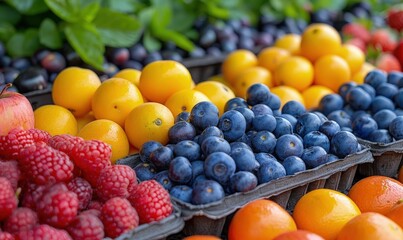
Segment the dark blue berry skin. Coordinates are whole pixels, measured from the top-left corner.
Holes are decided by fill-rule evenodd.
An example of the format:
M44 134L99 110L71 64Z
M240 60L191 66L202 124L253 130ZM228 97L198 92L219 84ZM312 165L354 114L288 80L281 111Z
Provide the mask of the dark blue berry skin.
M359 145L357 141L357 138L350 132L342 130L335 134L331 140L331 153L339 157L340 158L345 158L348 154L353 154L359 151Z
M297 120L297 122L295 128L295 132L298 134L302 137L303 137L308 133L312 131L317 131L322 123L320 119L316 114L312 113L304 113L304 114L300 116Z
M389 83L384 83L380 85L376 88L376 94L379 96L383 96L390 99L393 99L396 94L397 94L398 90L399 90L397 86Z
M176 157L170 162L169 169L169 178L174 182L180 184L186 184L191 181L192 177L192 166L188 159L184 157L178 156L180 157Z
M260 83L257 83L250 86L247 91L246 96L247 103L252 106L256 105L257 104L267 102L270 96L270 91L268 87L264 84Z
M192 181L190 182L193 182L197 176L205 174L204 173L204 161L198 160L199 161L195 161L191 162L192 170Z
M270 96L268 100L263 103L270 107L273 111L276 110L280 109L281 104L281 100L280 99L277 95L270 93Z
M184 111L180 113L175 117L175 123L179 122L180 121L184 121L189 122L190 114L190 112Z
M223 113L219 120L218 125L218 129L219 127L222 131L225 139L230 142L234 141L240 138L245 133L246 127L246 121L242 114L239 112L234 110L230 110L228 111Z
M295 156L300 157L303 151L303 144L302 140L297 137L296 135L290 134L286 134L277 139L277 144L275 148L275 151L276 155L281 161L290 156Z
M342 97L340 95L336 94L328 94L321 99L318 107L319 111L323 113L323 114L327 116L330 113L336 110L340 110L342 109L344 105L344 101Z
M276 146L276 143L277 141L275 137L271 132L267 131L259 131L261 132L257 132L255 136L252 139L252 149L253 149L255 153L263 152L268 153L273 153Z
M230 179L229 187L231 191L231 193L240 192L247 192L252 190L256 187L258 182L256 176L250 172L244 171L239 171L232 175Z
M277 122L276 123L276 119L273 115L265 114L261 114L263 115L259 115L255 116L252 122L253 129L257 131L267 131L272 132L275 130Z
M387 82L387 78L386 74L379 70L372 70L365 76L364 81L366 83L370 85L375 88L382 84Z
M326 163L335 162L333 161L339 160L339 156L338 158L336 155L329 153L326 155Z
M235 162L236 166L236 171L248 171L253 173L258 169L260 165L258 161L256 161L254 154L252 151L246 148L237 148L233 150L232 150L230 155Z
M256 153L255 156L255 158L259 163L261 165L266 162L271 161L277 161L277 158L271 154L267 153Z
M329 140L338 132L340 131L340 127L338 123L332 120L327 120L320 126L319 131L327 136Z
M398 71L392 71L388 73L387 78L387 82L394 85L398 87L400 82L401 81L403 81L400 79L403 79L403 73Z
M185 140L178 143L174 146L174 155L177 156L182 156L187 158L190 162L195 161L201 159L201 148L199 144L193 141L189 140Z
M318 111L313 111L312 113L318 116L321 122L321 124L322 124L329 119L322 113Z
M205 181L206 180L208 180L204 174L199 174L201 175L196 176L193 180L191 184L188 185L193 187L191 188L196 188L194 187L201 183Z
M186 185L176 185L171 188L170 192L169 192L171 196L180 200L184 202L191 203L193 189L190 187Z
M258 171L257 176L259 184L270 182L272 180L280 178L284 176L286 176L286 171L282 164L276 161L270 161L262 163Z
M169 171L167 170L163 170L155 175L153 179L160 183L167 191L171 191L170 190L174 185L174 184L169 177Z
M227 154L222 152L216 152L211 154L205 159L204 168L205 174L207 178L212 179L216 181L222 185L227 185L231 176L235 173L236 167L235 161Z
M395 108L394 114L395 112L396 116L403 116L403 109L398 108L396 110Z
M210 126L215 126L218 124L219 118L219 113L218 109L213 103L205 101L196 104L192 109L190 115L190 121L197 130L201 132L202 131L206 128Z
M370 108L372 114L376 114L377 112L382 110L384 109L388 109L393 111L395 108L393 101L383 96L376 96L371 103Z
M245 99L239 97L235 97L227 101L224 107L224 111L226 112L227 111L232 110L238 107L244 107L248 108L249 107L248 104Z
M174 154L172 150L169 147L163 146L155 150L151 153L149 161L154 164L155 167L160 170L168 169L170 161L174 158Z
M168 134L169 142L175 144L181 141L186 140L192 140L196 135L196 130L192 124L188 122L184 121L180 121L176 123L169 129Z
M352 116L351 114L351 120L354 121L358 118L365 116L371 116L368 112L361 110L357 111L356 110L353 114Z
M297 124L297 120L294 116L287 114L281 114L280 117L284 118L290 122L292 126L293 131L295 128L296 122Z
M201 149L204 156L206 157L212 153L217 152L223 152L229 154L231 150L230 144L224 139L219 137L213 136L206 138L201 145Z
M377 123L376 122L372 117L368 116L363 116L354 120L352 124L352 128L354 135L358 137L363 139L367 139L370 133L378 129Z
M250 109L245 107L237 107L232 110L235 110L239 112L244 116L246 123L246 130L244 131L249 131L252 127L252 123L255 116L254 112Z
M350 90L347 95L347 101L354 110L365 110L369 109L370 105L371 105L372 99L370 95L368 93L358 86Z
M340 96L341 96L344 101L346 101L346 97L348 92L354 87L355 87L358 85L354 82L349 82L342 84L339 88L338 92Z
M144 181L152 179L155 175L157 171L155 167L150 163L139 163L134 169L136 173L137 178L141 181Z
M403 139L403 116L398 116L391 122L389 126L389 130L390 134L394 137L395 140L398 140Z
M276 121L276 126L274 130L273 129L273 134L274 134L276 138L278 138L283 135L288 134L292 134L293 132L293 127L291 123L286 119L282 117L275 117Z
M301 154L301 158L305 163L307 168L312 169L310 168L314 168L326 163L326 157L327 153L322 147L316 146L312 146L305 149L304 150L302 156Z
M144 162L149 161L150 156L153 151L162 146L163 146L162 144L156 141L147 141L149 142L145 142L142 146L139 153L140 159Z
M240 148L244 148L248 149L252 151L252 148L250 147L251 146L243 142L236 141L231 143L230 144L231 150L231 154L235 149Z
M376 97L376 92L375 88L368 84L364 83L365 84L361 84L356 87L363 89L366 93L368 93L371 98L372 99Z
M199 145L203 144L202 143L207 137L214 136L222 138L224 138L224 134L223 133L218 127L214 126L210 126L203 130L199 136L200 136L198 140Z
M396 107L403 108L403 88L401 88L401 90L400 88L398 92L394 97L394 101L396 105ZM403 80L400 81L403 83Z
M198 205L211 203L214 202L218 201L224 198L225 197L225 193L223 187L217 182L213 180L205 180L201 182L194 186L192 193L192 204Z
M286 174L289 175L293 175L298 172L304 171L306 170L306 166L304 162L301 158L294 156L289 156L291 157L287 157L282 163L286 171Z
M342 110L336 110L328 115L327 118L336 122L340 127L341 128L346 127L351 128L352 120L349 114Z
M393 141L393 138L387 129L378 129L372 132L368 135L367 140L372 141L370 142L385 143L389 143Z
M330 148L330 142L327 136L319 131L313 131L304 136L303 140L304 148L307 148L313 146L319 146L323 148L326 152L329 152Z
M256 117L260 115L266 115L264 114L273 115L273 112L271 108L264 104L257 104L253 106L252 106L251 110L252 110L255 116Z
M293 100L284 104L283 108L282 109L282 114L288 114L293 116L297 118L298 117L305 113L306 111L305 107L299 102Z

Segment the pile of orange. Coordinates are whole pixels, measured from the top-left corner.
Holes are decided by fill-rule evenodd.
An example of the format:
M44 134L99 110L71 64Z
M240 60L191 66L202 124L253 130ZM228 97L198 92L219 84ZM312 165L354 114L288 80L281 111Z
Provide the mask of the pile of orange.
M263 83L270 87L272 92L280 97L282 104L290 100L295 100L304 104L308 110L317 107L322 96L338 91L339 86L351 80L362 83L366 73L375 67L365 62L365 55L360 49L352 45L342 43L340 35L332 26L324 24L310 24L301 35L293 34L288 34L278 39L272 47L265 48L257 55L247 50L238 50L228 55L222 65L222 75L227 84L233 88L236 95L240 97L244 97L249 86L255 83Z

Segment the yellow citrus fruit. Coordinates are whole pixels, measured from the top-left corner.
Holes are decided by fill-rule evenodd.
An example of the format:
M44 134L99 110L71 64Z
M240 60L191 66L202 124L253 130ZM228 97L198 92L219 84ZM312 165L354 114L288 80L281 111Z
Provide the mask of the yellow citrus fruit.
M313 85L311 86L302 92L302 96L304 99L306 109L313 109L319 106L320 100L326 95L334 93L332 90L324 86L317 85Z
M300 50L301 36L297 34L286 34L275 41L274 46L277 47L282 48L288 51L293 55L299 54Z
M179 113L180 113L184 111L189 112L190 112L193 107L198 103L204 101L210 101L210 99L203 93L199 91L192 89L186 89L175 93L169 97L165 103L165 106L169 108L175 118Z
M152 140L157 141L164 145L168 143L168 133L169 129L174 123L174 117L169 108L159 103L153 102L148 102L140 105L135 108L130 112L125 121L125 131L130 143L139 150L144 143Z
M123 69L116 73L113 77L120 78L122 78L128 80L134 84L135 84L138 88L140 79L141 73L142 72L136 69L126 68L128 69Z
M222 65L222 73L224 77L224 79L230 83L232 83L235 79L238 74L244 70L250 67L257 66L258 62L256 55L252 52L248 50L242 49L241 50L237 50L229 54L224 61Z
M362 66L357 72L352 75L351 80L359 84L363 84L364 83L364 79L368 72L369 72L375 68L372 64L365 62Z
M92 102L92 110L94 115L96 119L108 119L113 121L123 126L126 118L130 111L135 107L143 103L143 99L141 94L137 87L129 81L125 79L119 78L110 78L103 82L96 91L93 97Z
M258 54L258 65L265 68L271 72L273 72L277 67L277 66L290 56L290 52L282 48L278 47L268 47L264 49Z
M335 92L337 92L339 88L342 84L350 81L351 76L350 69L346 61L342 58L336 55L327 55L320 58L315 62L314 67L314 84L321 85L327 87L331 89Z
M45 105L38 108L34 111L35 123L35 128L43 130L49 132L52 136L64 134L77 135L77 123L76 119L72 113L67 109L61 106L55 105Z
M82 128L83 127L90 122L94 121L95 120L96 120L92 112L87 113L85 116L77 118L76 117L78 131L80 131Z
M301 104L305 105L304 99L299 91L291 87L287 86L278 86L270 89L271 92L279 97L281 101L281 107L286 103L293 100L296 101L300 102Z
M219 111L220 115L224 112L224 108L227 101L235 97L235 95L233 91L227 86L220 82L214 81L205 81L197 84L194 89L203 93L216 105Z
M252 85L256 83L261 83L266 85L269 87L273 87L272 75L271 74L268 70L262 67L258 66L254 67L252 67L245 70L240 73L235 79L232 85L235 91L236 96L246 99L246 95L248 88Z
M349 65L351 74L358 72L361 68L365 61L365 55L362 51L362 50L355 46L350 44L343 44L340 49L338 55L344 59L347 63Z
M97 140L102 141L110 145L112 150L111 162L114 163L119 159L124 157L129 154L129 144L128 139L125 132L121 126L113 121L105 119L100 119L91 122L86 125L78 132L77 136L81 137L86 140Z
M296 56L292 56L294 57L290 57L284 61L275 69L274 74L274 80L277 85L284 85L292 87L298 90L298 91L302 91L309 87L313 83L314 75L314 69L311 63L306 59L302 57Z
M341 45L341 38L339 34L332 26L326 24L318 23L309 25L302 34L301 40L300 51L301 55L313 62L319 58L325 55L332 54L337 54Z
M361 213L359 209L353 201L346 195L337 191L328 189L318 189L307 193L298 201L294 209L293 217L297 225L298 229L306 230L317 234L329 240L336 239L337 236L346 223Z
M185 66L178 62L170 60L162 60L160 61L155 61L145 66L141 74L140 79L139 88L144 97L149 101L161 103L164 103L172 94L181 90L188 89L192 88L193 81L189 71Z
M96 90L101 84L99 77L91 70L77 67L68 67L60 72L57 76L53 84L52 91L52 99L55 104L66 108L72 112L74 116L79 117L86 115L87 113L91 111L91 100Z

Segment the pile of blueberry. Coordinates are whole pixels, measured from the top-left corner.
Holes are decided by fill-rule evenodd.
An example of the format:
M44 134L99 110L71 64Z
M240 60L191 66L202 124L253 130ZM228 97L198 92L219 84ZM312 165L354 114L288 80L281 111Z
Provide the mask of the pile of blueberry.
M331 94L322 98L318 110L328 117L327 118L335 121L345 130L351 132L359 138L373 142L384 143L389 143L394 141L403 139L403 72L392 72L386 74L378 70L373 70L367 74L364 80L364 84L357 84L353 82L346 83L340 87L338 94Z
M261 84L254 84L248 90L247 99L233 98L226 103L225 111L220 117L217 107L209 102L201 102L194 106L190 113L184 111L176 117L175 123L169 130L169 144L164 146L157 142L153 141L146 142L140 150L141 163L134 168L138 178L142 181L149 179L154 179L161 183L170 193L174 197L182 201L197 205L218 201L228 195L238 192L246 192L252 190L259 184L263 184L282 177L318 167L324 164L344 158L361 150L361 146L354 135L347 131L343 131L335 121L328 120L324 115L318 112L307 112L303 105L294 101L286 103L280 112L280 101L278 97L270 92L268 86Z

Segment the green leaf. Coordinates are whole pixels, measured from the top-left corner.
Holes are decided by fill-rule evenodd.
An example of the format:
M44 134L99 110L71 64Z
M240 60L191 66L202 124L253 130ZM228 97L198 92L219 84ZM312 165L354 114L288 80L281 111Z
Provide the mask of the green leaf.
M34 53L40 46L38 34L38 30L34 29L29 29L22 33L20 32L13 35L7 42L6 46L8 54L9 54L13 57L21 57L32 56Z
M15 33L15 29L13 25L7 22L0 22L0 41L7 42L10 37Z
M187 38L179 33L176 32L168 29L160 29L159 31L154 33L155 36L165 42L168 41L172 41L179 47L189 52L193 50L194 49L194 45L192 41L191 41Z
M47 18L42 21L42 22L39 29L39 39L41 44L49 48L53 49L57 49L62 47L62 40L58 29L57 26L54 21L48 18Z
M154 12L154 8L150 7L145 9L140 12L138 17L140 21L141 22L143 27L145 27L149 25L153 16Z
M82 6L80 8L80 19L82 19L88 22L91 22L96 17L101 5L100 4L100 0L88 0L84 1L87 3L83 4L82 2Z
M69 43L83 60L85 62L91 65L100 70L104 69L103 68L103 58L105 47L102 41L101 35L97 31L95 27L89 24L84 24L75 23L71 24L67 24L64 30L65 35Z
M5 1L16 9L21 13L29 15L32 15L44 12L48 10L48 8L44 2L43 0L7 0Z
M79 16L80 18L80 6L81 8L80 0L44 0L47 5L53 12L55 14L62 19L68 22L78 22L80 21Z
M161 29L166 28L171 21L172 17L172 12L169 6L159 6L155 8L153 15L151 19L151 28L155 31L159 29Z
M144 33L143 44L146 49L150 52L152 52L157 51L161 49L161 42L156 39L148 32L148 31Z
M196 15L193 14L186 11L178 11L180 12L175 12L175 13L172 17L172 19L169 25L168 24L168 28L179 32L183 32L191 28L193 23L196 18Z
M0 4L0 22L7 22L13 25L17 24L21 18L21 16L14 8L10 8L12 7L6 5Z
M103 43L108 46L117 47L128 47L134 44L141 37L140 25L139 21L133 17L124 14L119 12L110 10L106 8L101 8L93 22L101 36Z
M121 12L128 13L132 13L136 12L136 10L143 8L145 5L136 0L118 0L120 1L112 0L107 0L105 5L109 8L109 9L114 10Z

